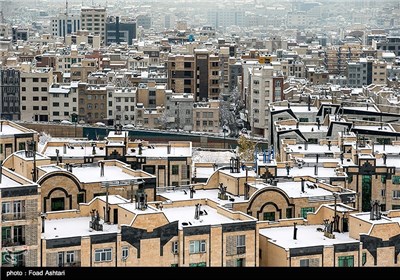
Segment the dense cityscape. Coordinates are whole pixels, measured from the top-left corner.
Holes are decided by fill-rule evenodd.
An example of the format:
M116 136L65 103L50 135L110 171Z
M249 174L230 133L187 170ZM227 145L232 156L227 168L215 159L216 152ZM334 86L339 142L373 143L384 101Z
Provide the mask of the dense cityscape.
M227 1L189 0L167 1L79 0L0 0L0 183L2 268L135 267L399 267L400 238L400 151L400 2L369 0L297 0L275 1L267 0Z

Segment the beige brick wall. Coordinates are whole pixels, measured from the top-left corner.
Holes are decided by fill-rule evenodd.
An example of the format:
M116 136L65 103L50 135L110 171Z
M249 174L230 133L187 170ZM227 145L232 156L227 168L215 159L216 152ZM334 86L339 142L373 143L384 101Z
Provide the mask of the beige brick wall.
M334 246L324 246L323 251L323 260L321 260L320 265L320 266L327 267L332 267L334 263Z

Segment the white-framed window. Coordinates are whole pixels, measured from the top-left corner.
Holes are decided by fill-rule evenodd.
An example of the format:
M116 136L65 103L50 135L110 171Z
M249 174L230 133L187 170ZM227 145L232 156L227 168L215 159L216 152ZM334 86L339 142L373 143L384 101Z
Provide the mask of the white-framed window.
M178 241L173 241L172 244L172 253L175 254L173 255L178 254L178 249L179 251L178 245Z
M66 263L74 263L75 261L75 252L73 251L67 251L66 254Z
M11 203L9 202L3 202L2 205L2 214L6 214L11 213Z
M236 242L237 250L237 254L244 254L246 250L245 239L245 235L239 235L235 238L237 239Z
M95 262L110 261L112 260L112 249L110 248L108 249L96 249L95 252Z
M126 260L128 258L129 254L129 248L127 247L122 247L122 260Z
M195 241L190 241L189 253L192 254L198 253L202 253L206 252L206 241L204 240L193 240Z
M393 199L400 199L400 190L394 190L393 193Z

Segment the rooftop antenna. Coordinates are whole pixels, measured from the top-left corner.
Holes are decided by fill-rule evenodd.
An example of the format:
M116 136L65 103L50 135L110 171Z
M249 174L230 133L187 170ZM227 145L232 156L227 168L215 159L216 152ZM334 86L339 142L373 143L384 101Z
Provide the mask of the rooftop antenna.
M66 6L65 15L68 16L68 0L66 0Z

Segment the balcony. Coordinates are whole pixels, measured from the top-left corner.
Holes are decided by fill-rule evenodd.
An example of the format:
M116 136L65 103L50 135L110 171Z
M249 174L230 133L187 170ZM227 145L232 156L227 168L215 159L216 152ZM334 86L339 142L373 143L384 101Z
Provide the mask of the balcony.
M6 221L25 220L26 218L26 213L24 212L19 212L15 213L3 213L2 216L2 220L3 222Z
M81 262L75 261L77 262L67 262L59 264L57 265L60 267L81 267Z
M238 256L240 254L245 254L246 252L246 247L244 246L242 247L237 247L237 252Z
M13 238L7 238L2 240L2 247L9 247L25 245L25 238L23 237L17 237Z

